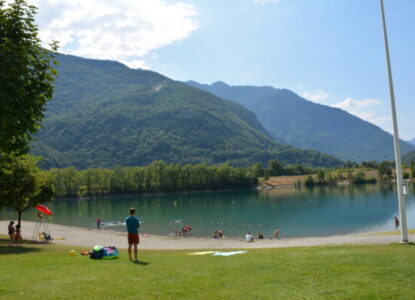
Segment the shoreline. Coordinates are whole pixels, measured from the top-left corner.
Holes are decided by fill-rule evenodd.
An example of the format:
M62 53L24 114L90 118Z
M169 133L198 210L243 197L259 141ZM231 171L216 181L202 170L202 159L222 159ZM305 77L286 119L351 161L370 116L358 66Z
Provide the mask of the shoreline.
M156 235L144 236L140 233L140 240L139 249L148 250L188 250L199 249L203 250L212 249L249 249L272 248L305 247L328 245L365 244L383 244L398 243L400 240L400 236L393 233L389 234L378 234L372 232L365 233L319 237L289 238L256 240L253 244L234 238L219 240L211 238L172 236L158 236ZM103 229L92 229L54 224L48 224L49 229L53 238L52 244L86 247L86 251L96 245L115 246L120 249L124 249L128 248L126 233ZM22 221L22 234L24 239L31 240L35 228L36 222ZM7 228L9 221L0 221L0 234L7 234ZM410 240L415 240L415 234L410 234Z

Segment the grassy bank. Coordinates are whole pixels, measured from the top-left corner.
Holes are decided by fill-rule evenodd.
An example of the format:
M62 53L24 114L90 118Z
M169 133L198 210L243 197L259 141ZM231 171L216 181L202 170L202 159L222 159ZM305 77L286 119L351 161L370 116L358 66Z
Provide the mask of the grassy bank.
M128 261L126 251L121 251L121 259L110 261L94 261L79 255L73 257L68 254L69 250L74 249L79 252L81 248L52 245L27 244L23 247L9 247L4 239L0 241L0 272L2 276L0 283L0 299L211 299L379 299L411 299L415 296L413 279L415 275L415 246L409 245L347 246L249 250L246 254L224 257L202 256L187 256L188 251L140 251L141 264L135 264Z

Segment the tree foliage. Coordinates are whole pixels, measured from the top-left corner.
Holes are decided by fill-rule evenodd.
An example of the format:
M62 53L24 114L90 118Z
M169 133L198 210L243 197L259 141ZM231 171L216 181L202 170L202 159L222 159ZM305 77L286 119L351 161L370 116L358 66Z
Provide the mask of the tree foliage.
M378 177L382 179L384 178L386 179L390 179L392 176L392 163L391 163L387 161L382 161L378 166Z
M57 49L57 43L51 43L52 52L41 47L41 41L38 36L38 29L34 22L34 17L37 9L23 0L16 0L7 6L4 1L0 1L0 98L1 102L0 119L0 152L7 153L25 153L28 149L28 143L30 136L38 130L43 116L45 103L52 98L53 90L53 82L57 73L53 67L54 61L54 53Z
M12 208L18 215L18 222L20 225L22 213L30 207L36 206L38 204L50 201L54 196L54 189L52 183L47 177L44 171L41 171L36 165L39 159L24 155L26 156L15 157L11 157L7 163L6 166L0 169L0 206L4 206Z
M117 62L94 60L65 55L58 55L59 71L54 98L48 105L47 115L43 123L43 128L36 136L37 140L33 148L34 154L44 157L42 166L46 168L58 168L74 166L80 169L89 168L113 168L118 165L127 166L146 166L157 160L162 160L170 164L219 164L227 162L234 166L249 166L258 162L265 163L272 159L276 159L287 164L302 164L312 166L332 166L341 164L340 160L316 151L299 149L274 142L268 135L253 113L237 103L219 98L209 93L172 80L154 72L129 68Z
M75 167L70 167L62 169L53 169L46 171L48 178L53 184L55 188L57 196L90 196L110 194L158 193L163 192L189 191L204 190L249 188L254 186L259 182L254 168L239 168L233 167L228 164L224 164L217 166L209 166L202 164L181 166L176 164L167 164L162 161L156 161L145 167L117 167L113 169L87 169L78 171Z
M222 82L216 82L209 86L192 81L188 85L208 91L220 97L232 100L243 105L256 114L259 120L270 135L278 142L285 144L289 144L302 149L315 149L324 153L330 154L343 160L361 161L366 160L375 160L379 161L392 159L394 157L392 136L380 128L340 109L311 102L286 89L277 89L267 86L263 87L249 86L230 86ZM406 153L414 150L414 145L401 141L401 153ZM415 157L415 151L411 154Z

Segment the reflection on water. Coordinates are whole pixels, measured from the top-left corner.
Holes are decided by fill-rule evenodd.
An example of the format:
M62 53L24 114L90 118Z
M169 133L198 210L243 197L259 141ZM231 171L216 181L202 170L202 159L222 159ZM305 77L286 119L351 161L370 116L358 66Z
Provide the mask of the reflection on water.
M397 214L397 197L393 184L368 184L359 186L346 185L329 187L300 188L283 188L264 191L251 190L178 194L152 195L113 197L104 197L92 199L61 199L48 204L54 213L48 220L53 223L94 228L96 218L101 217L107 228L115 230L124 230L123 219L127 216L129 207L136 207L138 216L142 219L142 232L166 235L173 229L177 229L186 224L192 225L194 236L211 236L216 229L225 230L225 236L239 237L248 232L255 234L262 232L270 238L275 226L280 227L280 237L321 236L366 231L393 230L393 217ZM410 190L412 194L407 203L408 221L410 227L414 227L415 202L413 197L414 185ZM36 214L33 210L27 212L24 217L28 220L36 220ZM13 214L5 211L0 214L1 219L11 219Z

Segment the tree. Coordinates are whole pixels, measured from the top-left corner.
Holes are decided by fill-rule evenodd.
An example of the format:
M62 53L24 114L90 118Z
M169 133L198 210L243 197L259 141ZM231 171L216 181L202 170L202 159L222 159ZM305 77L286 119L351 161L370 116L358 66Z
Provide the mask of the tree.
M353 179L353 183L358 184L364 183L365 181L365 173L361 172L356 173Z
M310 175L309 175L306 180L305 182L305 186L310 187L310 186L314 186L315 182L312 176Z
M51 201L54 196L54 189L52 183L47 177L44 171L41 171L36 165L39 159L24 155L26 156L12 157L7 164L6 168L0 169L0 206L10 207L18 214L18 223L20 226L22 213L29 208L45 202Z
M252 165L252 170L256 177L263 177L264 173L264 169L261 163L256 163L253 167Z
M0 100L1 104L0 117L0 153L8 154L13 153L18 154L27 153L31 134L35 133L40 127L40 123L43 117L45 103L52 98L53 90L53 83L57 73L53 65L56 64L55 55L57 48L57 42L50 43L51 51L41 47L41 41L38 37L38 29L34 22L36 11L35 7L27 4L25 0L16 0L6 7L5 1L0 0Z
M282 164L276 160L270 160L268 164L270 171L272 176L279 176L284 175L284 168Z
M382 161L378 166L378 176L381 180L382 179L385 177L388 179L390 179L392 176L392 170L389 162L385 161Z
M325 173L321 170L319 170L317 174L318 181L319 183L323 183L325 180Z

